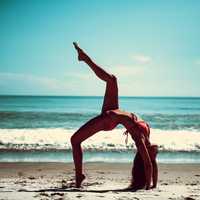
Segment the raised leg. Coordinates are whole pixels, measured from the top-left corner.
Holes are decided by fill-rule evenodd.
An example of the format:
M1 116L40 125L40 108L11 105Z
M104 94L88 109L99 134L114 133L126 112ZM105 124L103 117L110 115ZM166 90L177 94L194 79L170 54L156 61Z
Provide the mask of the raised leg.
M88 121L85 125L84 125L72 136L71 140L73 155L74 162L75 166L76 180L76 187L80 187L81 183L84 179L85 177L83 173L82 164L83 157L82 152L81 143L88 138L98 132L102 130L109 130L111 125L107 122L111 121L111 119L109 115L100 115ZM113 109L117 109L118 107L118 93L117 82L116 78L112 75L108 73L100 67L96 65L82 49L80 49L76 43L74 43L74 47L75 47L78 53L78 58L80 61L84 61L93 71L96 75L97 77L106 82L106 89L103 106L102 108L102 112Z
M106 89L105 93L104 98L102 109L102 113L103 113L108 110L112 110L117 109L119 108L118 97L118 87L117 80L115 76L114 77L113 75L111 80L106 82Z
M85 177L83 173L82 164L83 157L82 152L81 143L88 138L95 134L95 133L104 129L104 124L107 117L108 116L104 116L100 115L92 119L85 124L78 130L76 132L71 138L72 149L74 162L75 166L76 183L76 187L80 187L81 186L81 182L83 181Z
M110 74L103 69L92 61L92 59L78 46L75 42L74 45L78 53L78 57L80 61L84 61L93 71L96 75L97 77L106 82L106 89L104 97L104 100L102 108L102 112L104 112L108 110L112 110L117 109L119 108L118 101L118 89L117 80L115 76L111 74Z

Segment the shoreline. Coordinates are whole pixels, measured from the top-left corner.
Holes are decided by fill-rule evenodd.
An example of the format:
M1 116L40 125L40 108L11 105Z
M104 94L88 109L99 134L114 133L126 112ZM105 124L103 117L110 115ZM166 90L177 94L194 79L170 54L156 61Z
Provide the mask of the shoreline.
M58 150L54 151L46 150L42 151L38 150L29 150L21 151L17 150L17 151L13 150L7 151L1 151L0 149L0 162L6 162L10 163L15 162L33 162L35 163L40 162L49 163L47 162L69 163L73 162L72 154L71 150L65 150ZM135 154L134 150L118 151L97 151L93 150L87 151L89 150L84 149L84 161L86 162L93 163L97 162L108 163L128 163L132 162ZM158 163L163 163L167 164L170 163L179 164L183 163L184 164L188 163L195 164L200 164L200 161L199 152L173 152L168 151L170 152L165 151L167 152L159 152L157 158Z
M83 188L80 190L75 190L69 186L74 176L73 163L41 162L38 163L34 162L9 162L0 162L0 199L7 199L9 200L14 199L18 200L26 198L29 199L68 199L66 200L80 198L84 200L101 199L124 199L128 200L135 199L140 199L144 200L153 199L157 200L162 199L186 199L190 200L194 199L196 200L200 199L200 164L159 164L159 173L158 186L156 189L147 191L143 190L140 190L136 192L123 192L120 190L126 188L129 184L132 163L104 163L102 162L84 163L87 178L83 183Z

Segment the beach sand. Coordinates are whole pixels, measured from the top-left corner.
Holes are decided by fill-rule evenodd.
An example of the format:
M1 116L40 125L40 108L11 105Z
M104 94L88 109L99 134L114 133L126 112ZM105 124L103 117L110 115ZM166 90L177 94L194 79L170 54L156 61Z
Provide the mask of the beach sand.
M107 163L85 163L85 169L87 178L84 182L83 187L79 190L69 187L74 175L73 164L65 163L0 163L0 199L18 200L19 199L27 200L36 199L51 200L49 199L62 200L64 199L69 200L73 199L92 200L104 199L115 200L147 200L151 199L162 200L168 199L173 200L186 199L184 200L200 199L200 164L159 164L159 179L157 188L149 191L141 190L134 192L119 191L128 186L130 178L131 164Z

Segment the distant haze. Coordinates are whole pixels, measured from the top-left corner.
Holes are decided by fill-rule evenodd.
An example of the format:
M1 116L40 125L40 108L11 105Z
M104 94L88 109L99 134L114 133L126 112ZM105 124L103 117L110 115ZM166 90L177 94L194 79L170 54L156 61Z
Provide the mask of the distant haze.
M199 82L200 66L200 42L199 38L200 32L200 1L195 0L185 1L176 0L172 1L152 0L133 0L61 0L57 1L49 0L19 0L13 1L0 0L0 93L0 94L49 95L104 95L105 85L102 81L98 80L86 65L78 62L76 53L72 45L72 41L77 41L99 65L118 77L119 87L119 95L128 96L200 96Z

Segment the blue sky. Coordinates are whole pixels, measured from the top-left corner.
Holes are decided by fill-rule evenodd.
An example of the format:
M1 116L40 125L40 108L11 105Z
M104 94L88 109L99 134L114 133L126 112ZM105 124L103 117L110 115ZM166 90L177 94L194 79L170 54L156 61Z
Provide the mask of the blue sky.
M104 95L105 83L97 79L88 67L83 63L78 63L76 53L72 45L72 41L77 41L99 65L118 77L119 87L119 94L124 96L200 96L199 80L200 68L200 1L194 0L185 1L181 0L166 1L158 0L69 0L62 1L44 0L20 0L16 1L8 0L0 0L0 94L54 95Z

